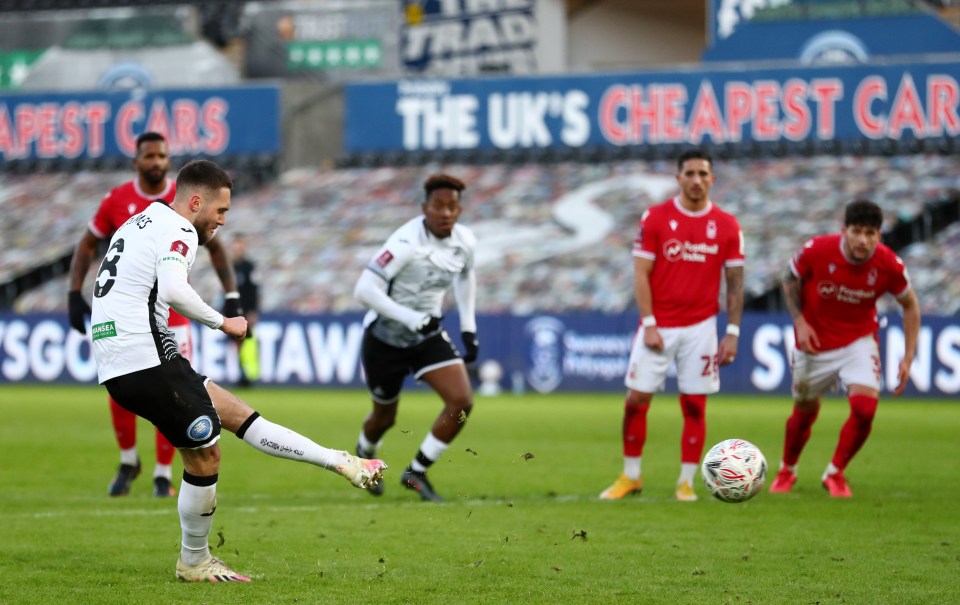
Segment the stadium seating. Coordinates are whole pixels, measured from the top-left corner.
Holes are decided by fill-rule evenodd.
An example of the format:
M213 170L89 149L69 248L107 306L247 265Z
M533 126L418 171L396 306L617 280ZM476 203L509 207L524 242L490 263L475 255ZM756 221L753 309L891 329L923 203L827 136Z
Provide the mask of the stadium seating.
M640 214L644 208L673 194L675 165L669 160L619 160L594 163L441 165L289 170L271 184L236 194L223 237L245 232L251 256L257 263L264 311L327 312L358 310L351 291L363 265L395 227L420 213L421 183L428 174L444 169L468 182L462 222L472 227L481 239L478 306L480 312L589 311L617 313L633 306L631 247ZM758 296L775 284L790 255L808 236L840 229L843 204L856 197L867 196L884 206L889 224L917 216L926 204L960 188L960 167L955 157L936 155L856 157L855 155L719 160L713 198L725 209L737 215L745 231L747 251L746 288L748 296ZM0 283L27 268L63 254L76 243L103 193L131 176L128 172L81 172L69 174L0 175L0 237L6 244L0 252ZM926 310L943 313L956 306L957 265L960 238L956 232L904 252ZM21 296L14 305L17 311L65 310L67 280L62 277ZM200 253L191 281L208 300L218 298L219 285L206 254Z

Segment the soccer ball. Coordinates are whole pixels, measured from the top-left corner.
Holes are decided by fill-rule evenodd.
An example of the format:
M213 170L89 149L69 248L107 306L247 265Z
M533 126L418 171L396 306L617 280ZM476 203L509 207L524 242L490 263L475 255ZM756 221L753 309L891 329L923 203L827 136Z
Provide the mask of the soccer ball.
M757 494L765 483L767 468L766 460L759 448L747 441L740 439L728 439L713 446L707 453L702 462L701 471L704 482L713 496L722 501L730 503L744 502Z

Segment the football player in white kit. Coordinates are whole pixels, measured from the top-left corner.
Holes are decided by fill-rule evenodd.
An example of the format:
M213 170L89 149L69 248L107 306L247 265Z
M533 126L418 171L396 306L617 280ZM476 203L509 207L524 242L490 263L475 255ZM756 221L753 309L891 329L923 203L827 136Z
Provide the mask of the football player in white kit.
M216 489L220 460L219 438L222 426L253 447L270 455L307 462L341 474L361 489L377 483L385 466L382 461L358 459L347 452L327 449L288 429L267 421L240 399L193 370L189 362L181 356L174 336L166 324L170 305L185 316L236 338L244 337L248 324L242 316L227 318L206 304L186 280L199 246L207 242L224 223L230 204L232 185L230 177L212 161L200 160L186 164L177 175L177 192L171 205L156 201L116 230L98 272L92 299L92 348L98 367L99 380L118 404L152 422L180 452L184 470L178 499L182 544L175 575L183 581L250 581L209 553L208 539L216 506Z
M456 223L462 211L461 195L466 186L457 178L444 174L433 174L424 181L425 199L421 206L423 215L412 219L395 231L367 264L355 287L355 298L370 309L365 319L362 361L373 404L371 413L366 417L358 438L357 455L364 458L375 456L384 435L394 424L404 379L409 375L430 385L443 400L444 406L401 479L402 486L417 492L424 501L443 501L426 477L427 469L440 457L463 427L473 405L471 387L465 364L476 360L478 349L475 314L476 280L474 266L476 238L469 229ZM462 358L440 323L444 296L452 284L458 309L464 353ZM371 494L380 495L383 491L382 483L367 489Z

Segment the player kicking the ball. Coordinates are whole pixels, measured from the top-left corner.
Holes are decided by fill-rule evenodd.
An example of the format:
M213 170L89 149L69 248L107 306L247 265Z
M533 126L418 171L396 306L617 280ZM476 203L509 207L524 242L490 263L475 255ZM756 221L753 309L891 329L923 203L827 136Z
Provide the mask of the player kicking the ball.
M244 338L248 325L245 317L225 317L204 302L186 280L199 246L205 244L224 223L230 204L232 184L228 175L213 162L202 160L187 163L178 174L173 203L156 202L129 219L116 231L99 269L93 293L92 326L93 351L100 381L120 406L152 422L180 453L184 469L177 502L182 534L176 576L183 581L250 582L210 554L208 540L217 503L216 495L220 458L219 438L223 427L253 447L274 456L310 463L340 474L362 489L377 484L386 465L381 461L358 458L346 452L327 449L286 428L267 421L237 397L196 372L178 351L178 343L166 323L170 305L183 315L235 338Z
M905 390L915 354L921 319L919 304L902 260L888 247L880 242L883 217L880 207L868 200L856 200L846 207L843 227L840 233L812 238L794 255L784 276L783 285L788 309L793 318L796 342L792 363L794 409L786 424L784 451L779 471L770 489L771 493L788 493L795 484L797 463L821 408L821 396L839 383L846 387L851 413L842 428L836 449L820 480L832 497L849 498L852 494L843 472L868 438L877 407L881 384L881 366L878 342L877 299L885 293L890 292L902 307L905 354L898 367L898 384L893 393L898 396Z

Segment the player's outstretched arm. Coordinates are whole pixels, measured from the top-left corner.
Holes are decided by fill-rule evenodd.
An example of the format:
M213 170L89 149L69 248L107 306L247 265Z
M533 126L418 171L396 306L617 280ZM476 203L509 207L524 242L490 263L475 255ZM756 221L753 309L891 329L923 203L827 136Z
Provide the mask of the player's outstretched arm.
M919 302L914 290L910 289L907 293L897 299L903 310L903 327L905 343L905 349L904 356L898 367L898 384L892 393L896 397L901 395L905 389L910 375L910 369L915 356L921 321L921 315Z

